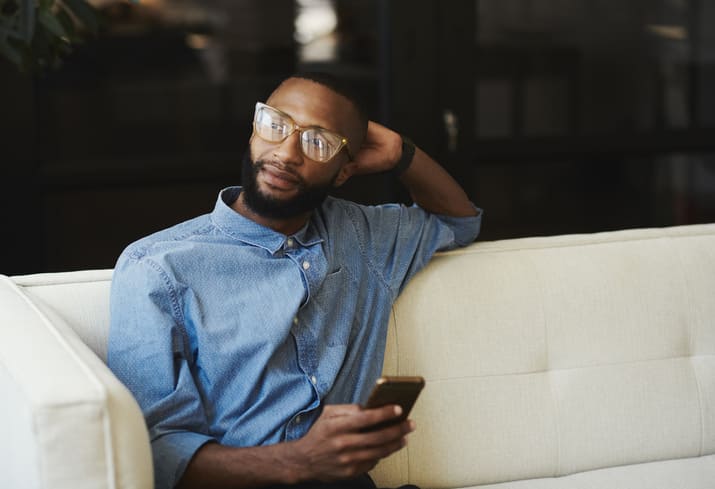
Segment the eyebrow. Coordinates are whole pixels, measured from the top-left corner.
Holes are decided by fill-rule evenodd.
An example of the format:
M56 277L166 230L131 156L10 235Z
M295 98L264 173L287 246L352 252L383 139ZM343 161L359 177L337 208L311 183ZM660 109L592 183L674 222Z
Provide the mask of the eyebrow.
M343 135L342 131L338 131L333 129L327 128L321 125L317 124L298 124L295 117L284 110L278 108L274 106L264 102L263 104L275 110L288 117L292 120L294 124L301 128L319 128L328 131L348 140L347 136Z

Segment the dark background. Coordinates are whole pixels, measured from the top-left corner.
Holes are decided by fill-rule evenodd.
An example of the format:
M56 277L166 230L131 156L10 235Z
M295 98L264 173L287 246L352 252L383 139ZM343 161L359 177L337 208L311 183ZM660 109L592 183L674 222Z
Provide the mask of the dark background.
M704 0L366 0L142 0L139 4L96 0L105 20L101 35L76 48L61 69L41 75L24 75L0 59L0 273L14 274L112 267L123 247L139 237L210 210L221 187L240 183L240 159L246 147L255 101L264 100L278 81L296 70L315 69L332 71L351 78L366 100L371 117L406 134L437 159L460 181L473 201L486 210L481 239L588 232L715 221L715 29L715 3ZM407 199L404 190L390 177L370 177L350 182L338 194L367 204Z

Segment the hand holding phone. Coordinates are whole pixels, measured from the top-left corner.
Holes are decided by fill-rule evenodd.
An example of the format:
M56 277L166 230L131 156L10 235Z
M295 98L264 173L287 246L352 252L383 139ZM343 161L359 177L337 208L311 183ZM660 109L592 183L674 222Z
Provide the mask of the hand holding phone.
M418 396L425 384L424 378L417 376L385 376L378 379L368 399L363 406L364 409L376 408L391 404L398 405L402 408L402 414L396 419L370 427L369 431L381 429L387 426L405 421L416 401Z

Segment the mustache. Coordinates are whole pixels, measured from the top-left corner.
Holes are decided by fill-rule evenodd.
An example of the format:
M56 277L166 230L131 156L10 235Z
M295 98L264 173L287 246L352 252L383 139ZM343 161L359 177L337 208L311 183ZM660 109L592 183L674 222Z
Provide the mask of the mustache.
M272 166L281 171L289 174L297 178L298 178L297 172L290 166L286 165L279 161L256 160L253 165L255 170L259 170L263 168L268 165Z
M302 177L295 170L291 165L287 165L281 162L276 160L272 161L264 160L258 160L253 163L253 171L255 175L262 169L267 166L270 166L280 171L289 175L297 181L302 185L306 184L305 183Z
M255 212L260 215L273 218L284 219L300 215L313 210L320 206L327 196L332 188L332 182L323 184L309 185L293 170L292 166L269 160L252 161L249 148L244 154L241 171L243 190L247 205ZM288 199L275 199L270 196L262 194L257 185L257 174L268 165L275 170L267 169L263 171L279 171L285 175L296 178L299 191L296 195Z

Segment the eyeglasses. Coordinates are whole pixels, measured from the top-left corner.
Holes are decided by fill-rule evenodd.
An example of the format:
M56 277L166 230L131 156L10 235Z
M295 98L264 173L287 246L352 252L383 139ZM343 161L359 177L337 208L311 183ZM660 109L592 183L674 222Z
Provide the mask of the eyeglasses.
M302 153L312 160L322 163L326 163L336 156L343 147L347 150L348 158L353 159L348 146L347 138L318 126L301 127L288 115L279 110L257 101L253 123L255 134L267 142L278 143L283 141L296 131L300 132L300 145Z

